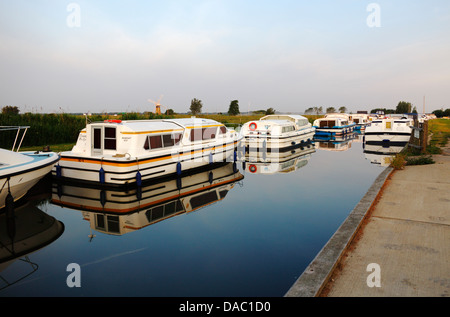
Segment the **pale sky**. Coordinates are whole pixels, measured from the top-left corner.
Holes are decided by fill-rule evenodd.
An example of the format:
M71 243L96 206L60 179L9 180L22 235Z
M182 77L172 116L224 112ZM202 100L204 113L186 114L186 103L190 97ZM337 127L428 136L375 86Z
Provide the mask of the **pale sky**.
M273 108L279 112L301 112L310 107L347 107L348 111L369 110L379 107L394 109L399 101L409 101L422 113L425 95L426 112L450 107L450 0L392 0L388 1L334 0L303 1L297 0L169 0L150 1L86 0L74 1L52 0L0 0L0 108L6 105L17 106L23 112L109 112L154 111L154 106L148 99L156 100L162 95L162 106L178 112L187 112L193 98L203 100L203 112L227 112L231 100L238 100L241 111Z

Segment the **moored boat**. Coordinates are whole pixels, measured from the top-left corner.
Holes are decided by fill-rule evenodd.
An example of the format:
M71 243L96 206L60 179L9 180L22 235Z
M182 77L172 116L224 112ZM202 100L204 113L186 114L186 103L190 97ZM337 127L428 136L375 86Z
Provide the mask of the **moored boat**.
M190 170L203 167L209 164L215 163L232 162L236 155L236 148L240 138L237 132L229 129L217 121L192 117L183 119L147 120L124 121L118 120L108 120L88 124L80 133L76 144L71 151L62 152L60 161L53 171L53 175L57 178L89 182L106 185L119 186L134 184L140 185L144 182L157 178L178 175Z
M356 126L356 123L352 121L352 120L348 114L338 113L333 113L331 114L326 114L324 117L316 119L313 124L313 126L316 130L315 135L318 136L341 136L354 131Z
M307 118L299 115L268 115L261 118L257 121L246 122L242 127L240 132L243 137L243 145L248 148L262 148L275 149L278 151L282 151L298 145L309 143L312 141L315 131L315 130L309 122Z
M364 134L365 144L379 144L387 146L396 145L405 146L409 141L411 136L413 123L412 119L406 118L407 117L399 118L390 118L386 118L373 120L370 125L366 129Z
M51 172L52 169L59 159L59 157L56 153L39 151L35 152L18 152L20 149L20 145L16 148L14 143L12 150L0 149L0 209L5 207L8 203L16 201L25 195L38 181ZM24 135L28 127L8 127L2 126L0 130L17 130L17 133L24 129Z
M358 114L353 114L352 113L351 118L354 123L356 123L355 130L360 130L364 131L367 126L371 124L370 123L369 117L367 114L357 113Z

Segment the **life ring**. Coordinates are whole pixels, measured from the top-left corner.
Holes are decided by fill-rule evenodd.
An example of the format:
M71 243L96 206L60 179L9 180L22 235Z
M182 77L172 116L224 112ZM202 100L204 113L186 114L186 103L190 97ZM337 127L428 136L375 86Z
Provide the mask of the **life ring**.
M257 129L257 124L254 122L253 122L249 124L249 128L252 132L253 131Z
M256 165L252 165L254 164L250 165L249 166L249 170L251 173L255 173L257 170L257 169Z

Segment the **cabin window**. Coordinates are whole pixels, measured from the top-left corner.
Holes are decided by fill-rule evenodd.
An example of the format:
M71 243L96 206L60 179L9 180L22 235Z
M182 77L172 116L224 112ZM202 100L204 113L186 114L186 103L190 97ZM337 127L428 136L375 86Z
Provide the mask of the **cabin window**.
M98 229L114 233L120 233L119 217L117 216L109 216L111 215L106 216L101 214L96 214L96 229Z
M182 133L174 133L172 134L168 134L151 136L147 136L146 141L145 139L144 149L148 150L151 149L156 149L166 147L170 147L176 145L181 141Z
M295 130L295 127L293 126L286 126L282 128L282 133L290 132Z
M116 128L109 127L105 127L105 133L104 144L104 148L108 150L116 150Z
M219 129L219 134L224 134L228 131L227 130L225 126L221 126Z
M146 141L144 145L144 149L149 150L149 149L153 149L162 148L162 142L161 135L157 135L155 136L147 136Z
M171 135L170 135L167 134L162 136L163 140L164 147L169 147L174 145L174 140L173 140Z
M93 129L94 135L94 149L101 149L101 128L95 128Z
M335 126L335 121L329 121L325 120L320 122L320 126L321 128L326 127L330 127L330 128Z
M184 208L180 200L176 200L178 201L173 201L168 203L168 204L157 206L153 208L147 210L145 214L147 219L149 222L153 222L161 219L165 217L168 217L175 214L176 213L184 210Z
M216 191L211 191L192 198L191 198L190 202L193 209L195 209L199 207L204 206L210 203L214 202L218 200L218 197Z
M205 128L200 128L192 129L191 132L190 138L191 142L202 140L207 140L214 139L216 136L217 127L207 127Z

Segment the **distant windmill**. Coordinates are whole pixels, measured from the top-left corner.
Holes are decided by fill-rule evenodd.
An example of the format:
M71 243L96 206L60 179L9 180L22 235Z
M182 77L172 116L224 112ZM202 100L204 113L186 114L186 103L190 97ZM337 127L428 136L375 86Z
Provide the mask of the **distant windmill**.
M160 103L163 96L162 94L156 103L155 101L154 101L150 99L148 99L148 101L154 104L155 104L155 114L160 115L161 113L161 105Z

